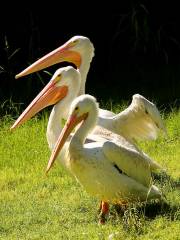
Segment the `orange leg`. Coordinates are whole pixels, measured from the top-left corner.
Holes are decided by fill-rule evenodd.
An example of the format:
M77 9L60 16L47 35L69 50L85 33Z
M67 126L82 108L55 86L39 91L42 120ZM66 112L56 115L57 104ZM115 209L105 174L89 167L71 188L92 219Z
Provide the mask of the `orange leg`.
M100 224L104 224L106 220L106 217L109 212L109 204L107 202L101 201L101 202L100 206L101 210L99 217L99 222Z

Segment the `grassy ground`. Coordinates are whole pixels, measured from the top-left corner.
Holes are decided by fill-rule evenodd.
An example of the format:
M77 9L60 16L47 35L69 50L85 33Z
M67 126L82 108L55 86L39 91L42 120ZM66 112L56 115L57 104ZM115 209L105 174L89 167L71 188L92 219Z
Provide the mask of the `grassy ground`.
M180 191L178 183L180 176L180 112L174 111L165 117L169 135L168 140L161 137L155 142L140 143L145 152L151 156L164 166L167 170L168 177L161 174L160 179L163 184L158 183L167 198L167 204L161 204L157 202L152 202L142 207L132 206L127 209L124 215L118 214L112 205L108 222L103 226L97 225L97 217L98 201L87 194L79 185L65 170L56 165L50 172L48 176L45 176L44 172L50 153L47 144L45 135L47 122L47 118L43 118L39 120L35 118L13 132L9 132L9 126L13 123L8 117L0 121L0 239L108 239L179 239L180 233L180 210L179 206L180 198Z

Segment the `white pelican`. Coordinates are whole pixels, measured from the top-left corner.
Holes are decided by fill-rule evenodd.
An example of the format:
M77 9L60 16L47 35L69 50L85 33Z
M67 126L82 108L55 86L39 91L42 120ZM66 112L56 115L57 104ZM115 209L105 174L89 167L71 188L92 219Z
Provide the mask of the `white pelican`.
M69 109L72 102L78 95L80 89L81 83L81 76L78 70L74 69L73 67L69 66L57 70L53 76L50 81L38 95L30 104L19 117L10 129L14 129L29 119L42 109L47 106L55 104L51 112L48 123L46 135L50 150L53 150L56 142L64 124L64 120L68 118ZM99 141L103 142L107 140L112 140L112 139L120 144L138 152L144 157L148 160L152 170L155 170L161 168L160 165L153 160L144 153L138 149L135 145L123 137L113 133L110 131L101 127L97 126L93 132L93 134L90 134L86 140L86 142ZM65 166L67 161L65 157L59 159L62 164Z
M32 117L41 110L46 107L50 105L54 105L49 118L48 122L46 135L48 144L51 151L52 151L54 147L58 137L64 125L64 120L67 119L71 102L77 97L80 87L80 76L79 71L70 66L61 68L56 71L49 82L44 88L29 105L23 112L15 122L11 128L11 130L16 128ZM65 165L65 158L61 158L60 160L63 165Z
M138 94L133 95L133 96L131 105L126 109L122 112L116 115L113 112L101 109L100 108L99 114L98 125L106 128L115 133L119 134L134 143L134 139L156 139L158 133L160 129L166 134L166 129L163 123L159 112L156 106L145 98ZM94 47L89 38L81 36L73 37L63 45L43 57L24 70L20 73L15 76L18 78L40 70L50 66L54 64L59 63L65 61L71 62L75 64L79 70L81 74L81 85L80 89L79 94L80 95L85 93L85 85L87 76L94 53Z
M96 126L98 118L98 105L96 102L95 98L89 95L81 95L75 99L72 103L67 121L58 139L49 161L46 172L49 171L58 154L65 151L68 156L67 166L72 173L88 193L96 197L101 200L101 208L100 223L104 223L109 207L109 203L125 202L126 203L144 201L151 199L159 199L162 195L160 191L156 186L152 185L151 172L149 163L146 158L142 156L139 152L117 143L118 142L111 141L88 143L85 144L85 140L87 136L93 129ZM73 130L79 123L79 127L75 132L70 141L66 143L67 138Z

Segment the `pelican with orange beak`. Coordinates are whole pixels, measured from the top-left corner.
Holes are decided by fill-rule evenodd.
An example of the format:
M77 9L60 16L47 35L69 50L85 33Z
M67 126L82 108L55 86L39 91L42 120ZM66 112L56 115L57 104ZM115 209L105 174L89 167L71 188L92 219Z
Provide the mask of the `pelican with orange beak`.
M148 140L153 140L157 138L158 134L161 130L166 134L166 129L164 125L159 112L155 104L154 104L139 94L133 95L132 102L128 108L116 115L112 112L107 110L101 109L99 111L98 125L99 125L111 131L124 137L132 143L135 143L134 140ZM15 76L17 78L22 77L27 75L38 71L58 63L66 61L75 64L79 71L81 75L81 80L80 87L78 95L85 94L85 85L87 76L94 53L94 47L89 38L81 36L74 36L68 41L63 45L41 58L21 72Z
M65 151L69 157L67 165L68 168L78 181L85 189L90 194L101 200L101 204L100 223L104 223L109 210L109 203L121 203L142 202L151 199L160 199L162 195L159 189L152 184L150 164L146 157L141 155L138 151L131 149L116 142L107 140L103 142L85 143L86 138L96 125L98 118L98 105L95 98L89 95L81 95L74 100L71 105L68 118L66 124L61 132L51 156L47 168L46 172L48 172L52 166L55 160L61 151ZM73 129L78 125L70 141L66 142Z
M57 70L54 74L50 81L24 111L15 122L11 128L11 131L24 123L24 122L28 120L41 110L47 106L54 105L49 118L46 135L47 135L47 139L50 149L53 150L54 146L61 131L64 125L64 119L66 119L69 112L69 108L72 101L77 95L79 91L80 85L80 75L78 71L72 67L68 66ZM64 166L65 164L65 159L63 156L59 159ZM69 107L66 106L69 105Z

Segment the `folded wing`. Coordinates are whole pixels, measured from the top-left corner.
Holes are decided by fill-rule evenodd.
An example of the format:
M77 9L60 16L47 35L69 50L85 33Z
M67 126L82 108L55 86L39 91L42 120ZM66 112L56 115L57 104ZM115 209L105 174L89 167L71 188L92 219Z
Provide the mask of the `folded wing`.
M148 187L152 184L151 179L151 174L150 165L148 159L146 159L146 157L142 155L138 152L132 149L127 148L111 141L108 141L104 143L103 148L103 152L108 160L120 171L124 174L135 180L145 186Z

